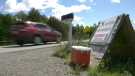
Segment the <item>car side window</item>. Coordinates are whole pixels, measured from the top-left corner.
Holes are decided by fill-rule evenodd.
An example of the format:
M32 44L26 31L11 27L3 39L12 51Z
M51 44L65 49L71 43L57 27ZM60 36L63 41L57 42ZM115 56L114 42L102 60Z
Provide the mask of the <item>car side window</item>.
M43 24L40 25L42 29L46 29L46 25L41 25Z
M52 30L50 31L54 30L50 27L46 25L38 24L34 25L35 28L39 28L41 29Z
M40 26L41 25L37 24L33 26L36 28L40 28Z
M44 29L45 28L44 25L40 24L37 24L33 26L36 28Z
M47 26L46 27L47 30L51 30L52 32L53 29L51 27Z

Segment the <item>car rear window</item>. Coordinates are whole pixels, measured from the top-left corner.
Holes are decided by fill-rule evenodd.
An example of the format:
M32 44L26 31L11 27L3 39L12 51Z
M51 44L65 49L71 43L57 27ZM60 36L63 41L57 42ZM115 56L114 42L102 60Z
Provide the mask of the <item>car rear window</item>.
M9 28L11 29L24 27L27 25L24 23L17 23L13 25Z

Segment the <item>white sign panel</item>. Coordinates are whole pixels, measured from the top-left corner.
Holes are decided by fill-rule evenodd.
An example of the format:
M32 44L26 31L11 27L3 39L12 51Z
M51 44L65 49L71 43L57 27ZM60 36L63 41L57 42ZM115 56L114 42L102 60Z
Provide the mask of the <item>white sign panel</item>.
M100 22L98 27L94 35L93 34L93 39L92 37L91 42L105 42L108 38L114 26L118 16L116 16L111 18L110 18Z

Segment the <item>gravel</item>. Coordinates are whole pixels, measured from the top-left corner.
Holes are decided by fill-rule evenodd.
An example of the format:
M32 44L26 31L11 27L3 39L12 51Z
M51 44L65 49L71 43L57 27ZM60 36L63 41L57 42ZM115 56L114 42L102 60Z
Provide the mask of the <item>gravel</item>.
M64 64L65 60L57 57L54 57L53 54L54 51L53 50L57 48L55 47L47 47L49 48L45 48L30 50L23 51L8 53L1 53L0 56L0 76L72 76L72 74L65 75L67 74L64 73L72 68L67 64L67 65ZM83 72L82 71L81 76L86 76L86 74L87 73Z

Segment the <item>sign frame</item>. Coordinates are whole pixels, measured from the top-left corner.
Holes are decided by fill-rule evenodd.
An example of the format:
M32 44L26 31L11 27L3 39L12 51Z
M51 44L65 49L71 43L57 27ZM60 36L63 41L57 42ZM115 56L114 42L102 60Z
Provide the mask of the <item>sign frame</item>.
M125 14L123 13L123 14L117 16L117 18L116 21L118 20L118 18L121 16L121 20L118 25L116 25L116 22L114 23L114 25L111 31L110 31L110 35L108 36L108 40L107 41L104 41L104 43L101 42L91 42L91 41L96 32L96 31L98 28L101 21L98 22L98 25L93 33L88 43L88 44L93 44L93 45L106 45L109 44L110 42L108 41L110 37L112 36L113 33L117 32L115 30L119 29L117 28L120 25L120 22L122 22L122 19L125 19L123 17ZM114 29L114 28L117 28L117 29ZM102 20L105 21L105 20ZM116 26L118 26L116 27Z
M111 44L113 41L117 33L120 28L125 17L125 14L124 13L120 15L118 15L117 20L119 23L115 23L116 26L114 27L113 26L112 33L110 36L109 38L108 36L108 39L106 43L105 44L99 43L92 43L91 41L96 31L99 26L100 20L97 27L96 28L89 41L87 47L91 47L93 49L92 52L94 55L95 53L96 59L94 60L99 61L103 60L102 59L105 55L111 45ZM117 24L118 25L116 25L116 24ZM107 42L108 42L108 43L107 44Z

